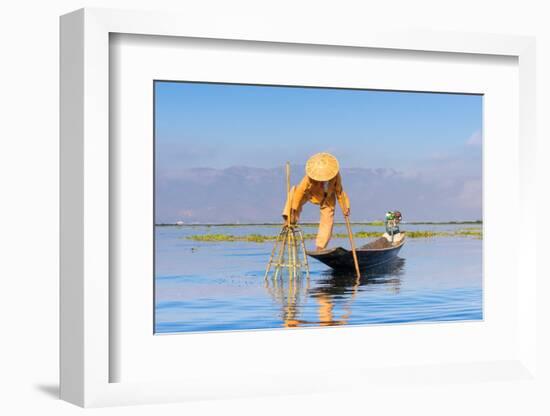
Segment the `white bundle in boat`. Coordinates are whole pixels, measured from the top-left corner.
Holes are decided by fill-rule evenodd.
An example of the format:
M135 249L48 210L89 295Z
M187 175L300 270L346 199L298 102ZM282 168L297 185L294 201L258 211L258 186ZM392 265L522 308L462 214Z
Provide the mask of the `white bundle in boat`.
M393 240L392 238L391 234L390 236L387 232L383 234L383 237L387 239L387 241L393 244L393 245L397 245L402 241L404 237L404 233L402 232L397 233L393 235Z

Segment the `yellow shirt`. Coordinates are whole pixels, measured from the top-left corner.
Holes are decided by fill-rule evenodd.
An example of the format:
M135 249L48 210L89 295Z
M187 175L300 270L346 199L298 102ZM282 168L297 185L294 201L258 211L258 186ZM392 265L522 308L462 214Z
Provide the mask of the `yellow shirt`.
M329 181L325 190L324 183L312 180L306 175L302 180L295 188L292 200L292 209L299 211L304 203L308 201L318 205L334 207L336 198L338 199L340 206L344 209L349 209L349 199L342 187L342 181L339 172L334 178Z

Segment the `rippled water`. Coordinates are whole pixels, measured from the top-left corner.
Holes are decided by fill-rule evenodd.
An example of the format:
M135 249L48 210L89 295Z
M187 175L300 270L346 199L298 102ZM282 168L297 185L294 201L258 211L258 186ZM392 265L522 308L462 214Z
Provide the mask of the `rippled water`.
M218 242L197 242L184 237L195 234L277 234L279 228L266 226L221 227L185 226L181 227L156 227L155 325L157 333L275 328L359 324L375 324L431 321L482 320L482 241L471 237L446 237L427 239L408 239L397 260L383 269L371 270L358 281L354 275L337 275L320 262L310 259L310 279L304 276L291 282L287 279L264 282L264 271L274 243ZM450 230L467 226L405 225L406 230ZM347 240L333 239L330 245L348 247ZM382 229L375 227L354 227L354 231ZM345 233L344 227L335 227L335 233ZM370 240L360 239L355 242L359 246ZM316 228L306 228L305 233L314 233Z

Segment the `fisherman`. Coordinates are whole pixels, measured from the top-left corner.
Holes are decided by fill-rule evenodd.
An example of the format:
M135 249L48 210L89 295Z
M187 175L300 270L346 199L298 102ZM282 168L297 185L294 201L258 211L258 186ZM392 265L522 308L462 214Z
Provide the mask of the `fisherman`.
M339 171L339 164L336 158L328 153L317 153L308 159L305 170L306 174L299 184L291 188L290 192L283 211L283 218L290 224L297 224L303 205L308 201L320 206L320 222L316 242L316 250L318 251L326 248L332 235L336 202L337 199L345 217L350 215L350 200L342 187L342 180Z

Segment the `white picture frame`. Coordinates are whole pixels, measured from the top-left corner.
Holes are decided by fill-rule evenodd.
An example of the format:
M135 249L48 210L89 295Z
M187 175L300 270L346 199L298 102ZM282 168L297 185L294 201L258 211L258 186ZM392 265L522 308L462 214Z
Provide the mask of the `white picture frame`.
M268 372L240 378L228 368L216 377L217 367L203 372L196 368L184 377L125 382L113 379L112 367L120 358L112 347L113 334L112 313L116 308L112 294L116 289L109 280L117 262L110 251L113 227L111 173L116 171L115 161L110 155L110 79L109 70L110 34L146 35L310 45L329 45L336 48L365 48L435 52L445 54L499 55L517 58L519 70L519 141L517 202L519 229L529 229L529 214L535 207L534 173L535 169L535 44L533 38L501 35L381 31L372 29L346 32L332 32L324 28L312 28L306 32L297 28L280 28L274 23L254 21L230 22L221 19L208 25L184 15L99 9L83 9L61 17L61 365L61 398L81 406L99 406L273 394L328 391L387 383L393 380L432 380L435 375L449 381L460 380L475 383L487 378L519 381L536 378L536 251L528 249L535 237L520 234L515 277L521 272L516 301L517 332L514 337L518 344L511 352L495 361L426 363L421 360L402 370L382 366L378 368L331 368L333 382L318 382L319 374L303 370L289 376L284 372ZM345 329L349 342L359 342L363 335L357 330ZM307 338L333 336L305 331L298 335L305 343ZM223 334L216 334L216 342L223 342ZM482 378L474 376L479 370L485 372ZM277 338L279 333L273 331L269 337ZM162 342L170 343L170 336Z

